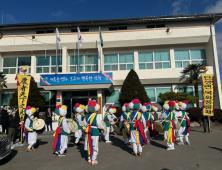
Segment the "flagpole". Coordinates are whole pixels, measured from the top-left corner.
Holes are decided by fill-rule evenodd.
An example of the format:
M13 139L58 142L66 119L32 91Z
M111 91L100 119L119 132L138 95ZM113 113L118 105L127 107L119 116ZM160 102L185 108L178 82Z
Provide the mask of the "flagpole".
M57 60L57 55L58 45L56 43L56 75L58 73Z
M77 44L78 46L78 74L79 72L79 44Z
M99 46L100 50L99 54L100 60L100 73L102 73L102 65L101 58L102 60L101 56L102 58L101 54L102 52L101 41L100 32L101 34L100 26L99 28L99 33L100 47Z
M78 55L78 69L77 73L79 73L79 42L80 44L79 39L79 27L77 27L77 33L78 31L77 36L77 41Z

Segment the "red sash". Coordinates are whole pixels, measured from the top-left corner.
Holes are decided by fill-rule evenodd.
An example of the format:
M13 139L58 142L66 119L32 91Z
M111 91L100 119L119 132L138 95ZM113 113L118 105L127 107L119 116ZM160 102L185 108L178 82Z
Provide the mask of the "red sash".
M55 150L57 143L58 139L58 135L62 133L60 126L58 126L55 132L55 135L53 145L52 150Z

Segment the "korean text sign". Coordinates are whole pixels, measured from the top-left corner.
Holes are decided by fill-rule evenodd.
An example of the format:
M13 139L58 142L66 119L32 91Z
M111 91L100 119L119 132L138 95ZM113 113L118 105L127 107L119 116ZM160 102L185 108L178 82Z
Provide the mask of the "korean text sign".
M40 84L41 86L52 85L65 85L84 84L105 84L112 83L112 73L81 73L79 74L44 74L40 75Z
M203 115L206 116L214 116L214 88L213 75L211 74L203 74L202 77L202 87L203 103Z
M22 75L18 74L17 76L18 86L18 101L19 113L20 119L24 120L25 113L24 112L25 109L27 104L29 92L31 76Z

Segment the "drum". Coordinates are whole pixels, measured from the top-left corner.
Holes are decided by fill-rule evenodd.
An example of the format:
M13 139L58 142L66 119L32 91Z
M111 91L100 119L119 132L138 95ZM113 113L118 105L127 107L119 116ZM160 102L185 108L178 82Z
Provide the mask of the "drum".
M179 130L181 126L181 123L178 121L176 125L176 130Z
M130 124L128 122L124 122L124 127L128 135L129 133L130 135Z
M110 122L110 125L115 125L115 124L114 120L113 122Z
M104 121L102 119L101 124L102 124L104 128L102 132L104 136L106 135L107 131L107 127Z
M118 134L122 133L121 132L119 128L120 127L118 127L114 124L113 126L112 124L114 131Z
M156 129L159 133L164 132L164 128L162 122L158 121L156 121L156 123L155 121L153 125L155 129L155 131Z
M34 120L33 124L33 128L36 132L38 134L42 134L45 130L45 121L42 119L38 119Z
M74 121L69 121L68 124L68 126L71 132L77 132L78 130L78 126L76 122Z

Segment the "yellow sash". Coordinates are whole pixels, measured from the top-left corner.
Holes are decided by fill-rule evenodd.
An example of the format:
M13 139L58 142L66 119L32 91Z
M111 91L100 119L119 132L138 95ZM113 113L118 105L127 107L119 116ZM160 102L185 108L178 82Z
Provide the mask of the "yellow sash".
M172 121L171 122L170 120L169 130L168 131L167 142L169 143L173 143L172 137L173 133L172 135L172 130L173 126ZM171 111L170 115L171 113L171 120L173 119L173 115Z
M65 117L62 117L60 120L59 125L60 127L63 120ZM55 137L55 133L57 132L54 132L53 137Z
M139 132L136 128L136 136L137 146L141 145L140 144ZM141 116L141 115L140 111L139 113L138 111L137 120L139 120Z

